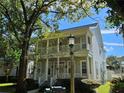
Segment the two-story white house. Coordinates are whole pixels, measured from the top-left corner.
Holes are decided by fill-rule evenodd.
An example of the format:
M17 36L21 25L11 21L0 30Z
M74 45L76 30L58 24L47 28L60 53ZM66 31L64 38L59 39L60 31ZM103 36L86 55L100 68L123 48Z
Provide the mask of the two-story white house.
M105 75L106 70L105 61L105 52L103 47L103 43L101 33L99 27L100 26L96 23L92 24L78 27L71 28L56 32L51 32L46 34L44 38L42 38L40 42L38 44L40 54L40 58L38 63L37 64L37 70L35 73L34 78L38 80L40 84L47 80L51 80L52 82L57 79L70 79L70 75L71 61L68 42L68 38L67 37L71 34L75 36L75 42L73 50L74 54L75 70L75 78L87 79L91 79L96 80L102 82L104 79L105 81L106 73Z

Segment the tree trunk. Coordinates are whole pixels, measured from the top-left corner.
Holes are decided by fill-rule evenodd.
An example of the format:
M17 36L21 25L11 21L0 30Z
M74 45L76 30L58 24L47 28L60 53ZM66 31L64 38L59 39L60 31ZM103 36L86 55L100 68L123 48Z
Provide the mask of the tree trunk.
M17 81L16 93L27 93L26 84L25 80L26 76L27 64L28 48L29 44L29 40L24 40L22 45L21 48L22 52L20 57L19 68L18 72Z

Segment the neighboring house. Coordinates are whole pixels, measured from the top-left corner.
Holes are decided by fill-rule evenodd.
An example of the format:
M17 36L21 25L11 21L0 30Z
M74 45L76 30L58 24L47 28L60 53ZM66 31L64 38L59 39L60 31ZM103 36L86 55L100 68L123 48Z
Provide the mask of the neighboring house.
M16 67L12 66L14 65L9 63L10 62L5 62L2 58L2 61L0 58L0 76L4 76L8 73L9 76L16 76Z
M111 80L115 78L119 78L124 79L124 57L123 56L121 57L117 57L118 62L114 65L117 65L118 63L118 67L114 67L109 65L107 67L107 80ZM113 63L114 63L114 62L113 61Z
M107 65L107 80L110 81L113 79L114 71L112 66Z
M70 75L71 61L68 42L68 38L67 37L71 34L75 36L74 54L75 68L75 78L91 79L96 80L100 82L102 82L106 80L105 52L103 47L103 43L101 33L99 27L100 26L96 23L89 25L71 28L56 32L51 32L46 34L44 38L39 42L39 51L41 52L39 61L37 65L37 74L35 74L34 78L40 81L39 82L39 83L43 83L44 81L49 80L52 82L56 80L57 79L70 79Z
M124 61L122 61L120 65L120 70L121 78L124 79Z
M119 78L124 79L124 56L116 56L116 60L112 62L112 64L111 65L107 65L107 80L111 80L115 78ZM111 62L111 61L110 60L110 62Z

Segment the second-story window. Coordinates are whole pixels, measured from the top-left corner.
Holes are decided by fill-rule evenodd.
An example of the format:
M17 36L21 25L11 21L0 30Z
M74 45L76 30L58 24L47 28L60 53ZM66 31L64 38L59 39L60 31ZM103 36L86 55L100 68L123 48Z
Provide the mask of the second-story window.
M43 40L41 43L41 52L42 54L46 54L47 44L47 40Z
M49 40L49 47L53 47L57 46L57 39L53 39Z
M49 45L48 52L51 53L56 53L57 51L57 39L53 39L49 40Z
M90 46L91 42L91 39L88 35L88 43Z
M62 52L66 52L68 45L68 40L65 36L65 38L60 38L59 45L59 50Z
M82 48L86 48L86 37L87 36L83 35L82 40Z
M62 45L63 45L61 40L59 43L59 51L62 51Z
M122 73L124 73L124 67L122 67Z
M82 64L82 74L86 74L87 72L87 70L86 61L83 61Z
M80 42L80 37L75 37L75 44L79 44Z

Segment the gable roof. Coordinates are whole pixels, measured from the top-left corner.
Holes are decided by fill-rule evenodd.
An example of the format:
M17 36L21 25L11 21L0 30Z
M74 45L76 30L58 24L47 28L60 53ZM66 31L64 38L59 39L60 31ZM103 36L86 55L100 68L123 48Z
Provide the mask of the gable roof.
M45 34L46 37L43 38L43 40L52 39L56 38L67 37L71 34L76 35L81 35L82 33L82 35L87 33L89 30L90 32L89 28L92 27L97 26L97 23L92 23L94 24L90 24L82 26L75 27L62 30L61 30L54 32L50 32ZM91 32L91 34L92 34L92 33Z

